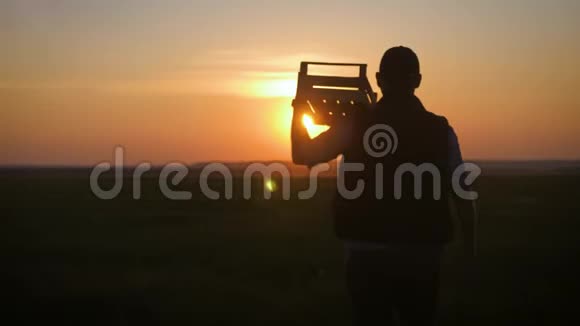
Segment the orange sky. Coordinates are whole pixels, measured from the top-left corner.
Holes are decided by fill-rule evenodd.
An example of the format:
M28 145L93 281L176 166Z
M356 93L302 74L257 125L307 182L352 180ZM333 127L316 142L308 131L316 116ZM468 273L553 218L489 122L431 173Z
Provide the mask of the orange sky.
M488 1L474 5L456 1L432 2L428 1L365 1L263 3L259 1L122 1L77 2L73 1L4 1L0 6L0 164L90 164L111 159L115 144L124 145L129 163L148 161L158 164L171 161L242 160L290 159L289 126L297 70L301 60L351 61L369 63L372 83L382 52L393 45L410 45L420 56L424 81L417 93L429 110L446 116L458 133L464 156L473 159L580 159L580 42L580 4L576 1Z

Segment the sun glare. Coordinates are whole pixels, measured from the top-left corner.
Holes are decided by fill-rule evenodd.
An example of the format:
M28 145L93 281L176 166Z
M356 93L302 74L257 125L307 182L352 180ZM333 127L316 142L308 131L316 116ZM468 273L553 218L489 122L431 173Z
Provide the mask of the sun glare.
M251 92L256 96L261 97L292 97L296 94L297 81L293 79L270 79L266 80L260 80L253 83Z
M305 114L302 119L302 122L308 133L310 137L310 138L314 138L321 134L329 129L329 126L325 125L319 125L315 124L311 116Z

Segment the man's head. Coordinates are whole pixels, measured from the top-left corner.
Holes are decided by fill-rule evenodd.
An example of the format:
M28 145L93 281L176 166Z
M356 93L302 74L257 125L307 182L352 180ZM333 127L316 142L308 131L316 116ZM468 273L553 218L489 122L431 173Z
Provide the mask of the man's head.
M401 46L388 49L384 54L381 60L379 72L376 75L378 85L381 89L383 95L396 95L413 94L415 89L419 87L421 80L419 61L417 56L411 49Z

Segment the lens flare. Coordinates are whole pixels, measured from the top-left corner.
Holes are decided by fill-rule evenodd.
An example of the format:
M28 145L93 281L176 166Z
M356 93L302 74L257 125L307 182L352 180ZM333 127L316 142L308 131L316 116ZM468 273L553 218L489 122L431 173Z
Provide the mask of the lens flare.
M265 185L266 189L270 192L275 192L277 188L277 186L274 180L270 179L265 181Z

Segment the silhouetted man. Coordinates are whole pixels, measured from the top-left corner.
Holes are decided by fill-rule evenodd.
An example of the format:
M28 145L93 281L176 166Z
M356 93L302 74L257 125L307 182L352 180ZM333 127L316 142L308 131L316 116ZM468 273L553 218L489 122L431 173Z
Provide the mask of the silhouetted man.
M295 107L292 128L292 154L295 163L311 166L331 160L342 154L344 163L364 163L364 170L345 172L343 180L347 190L355 189L359 180L363 180L365 186L361 195L351 200L337 193L334 202L334 222L336 234L344 241L346 252L347 287L353 303L355 325L389 325L397 316L403 325L434 325L438 293L440 259L444 245L452 239L453 226L448 199L454 199L461 221L466 253L474 254L473 228L475 209L470 201L461 200L451 193L451 176L454 170L463 163L457 137L445 118L428 112L413 92L422 83L418 58L410 48L394 47L385 52L376 77L383 96L375 107L338 123L314 139L310 139L301 121L304 110L300 107ZM364 145L365 131L378 124L387 125L395 131L398 142L397 149L384 156L370 155ZM400 166L411 163L416 167L429 165L437 170L401 171ZM376 188L381 183L383 191L382 197L377 195ZM383 167L381 171L376 170L377 163Z

